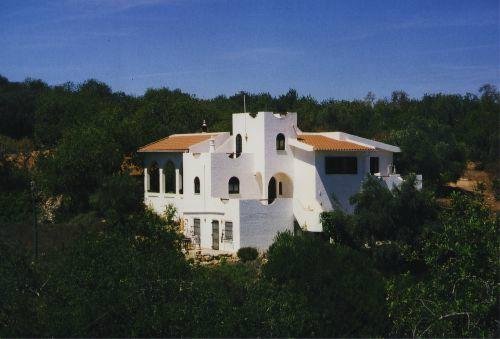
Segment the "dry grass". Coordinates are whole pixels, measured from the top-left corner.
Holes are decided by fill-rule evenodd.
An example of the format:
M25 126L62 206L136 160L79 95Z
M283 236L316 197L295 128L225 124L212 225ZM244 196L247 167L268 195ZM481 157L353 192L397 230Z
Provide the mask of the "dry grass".
M477 188L480 183L484 184L485 190L485 198L487 203L493 211L498 213L500 210L500 202L496 200L493 192L493 188L492 184L493 176L492 174L485 171L476 169L476 164L469 162L465 171L460 179L455 183L449 183L447 186L451 188L457 189L468 192L473 192Z

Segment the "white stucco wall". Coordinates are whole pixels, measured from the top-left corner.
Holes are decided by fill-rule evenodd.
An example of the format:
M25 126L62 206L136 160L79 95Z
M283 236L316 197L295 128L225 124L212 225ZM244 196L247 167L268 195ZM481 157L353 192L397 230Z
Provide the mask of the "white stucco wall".
M352 207L348 199L353 195L358 192L367 173L369 173L369 159L370 153L366 152L316 152L315 165L316 163L316 198L321 205L326 210L331 210L336 207L335 198L345 211L352 212ZM325 174L325 157L331 156L353 156L357 157L357 174Z
M272 243L275 237L278 232L288 230L293 231L293 221L292 198L279 198L269 205L264 205L255 200L240 200L240 222L241 226L240 233L240 247L254 247L260 250L266 250Z
M254 168L254 154L248 153L242 153L237 157L229 158L228 154L224 153L211 153L211 175L212 197L218 197L229 198L230 196L228 192L228 182L231 177L235 177L239 179L240 187L240 193L236 195L231 195L231 197L236 197L244 199L259 199L261 194L259 185Z

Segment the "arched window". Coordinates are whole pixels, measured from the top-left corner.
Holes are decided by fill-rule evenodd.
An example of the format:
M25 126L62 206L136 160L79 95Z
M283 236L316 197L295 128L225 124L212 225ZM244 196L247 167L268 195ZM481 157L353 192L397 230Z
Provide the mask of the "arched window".
M237 134L236 137L235 153L238 155L242 153L242 138L240 134Z
M276 138L276 149L279 150L285 150L285 136L281 133L279 133Z
M200 194L200 181L198 177L195 177L194 182L194 193L196 194Z
M150 167L148 170L149 180L148 191L151 192L155 193L159 193L159 186L160 188L159 179L159 167L158 165L155 161Z
M236 177L231 177L228 184L228 190L229 194L239 194L239 179Z
M168 161L165 166L164 168L165 186L165 193L175 193L176 191L176 186L175 167L172 161Z

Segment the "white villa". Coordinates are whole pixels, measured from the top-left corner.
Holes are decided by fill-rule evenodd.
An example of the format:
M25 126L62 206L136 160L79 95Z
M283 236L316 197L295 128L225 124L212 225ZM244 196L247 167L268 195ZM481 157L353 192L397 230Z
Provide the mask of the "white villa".
M183 232L198 248L234 252L243 247L250 246L265 250L272 242L278 231L294 230L294 224L309 232L321 232L320 213L338 208L353 211L348 199L359 190L363 180L368 173L381 178L390 188L403 182L401 176L394 173L393 154L401 151L398 147L340 132L328 132L314 133L303 132L297 127L297 113L277 114L270 112L260 112L256 114L240 113L232 115L232 133L226 132L207 133L205 123L203 133L189 134L175 134L138 149L144 156L144 179L145 203L161 215L170 203L176 207Z

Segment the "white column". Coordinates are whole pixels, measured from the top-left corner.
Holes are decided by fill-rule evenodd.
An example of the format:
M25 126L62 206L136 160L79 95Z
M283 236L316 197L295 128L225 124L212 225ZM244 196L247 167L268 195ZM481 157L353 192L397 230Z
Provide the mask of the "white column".
M178 168L175 168L175 193L178 194L179 194L180 184L180 180L181 180L180 176L180 172Z
M146 166L144 169L144 192L147 193L149 189L149 181L148 170Z
M159 170L159 190L160 194L164 194L165 192L165 179L163 171L163 168L160 167Z

